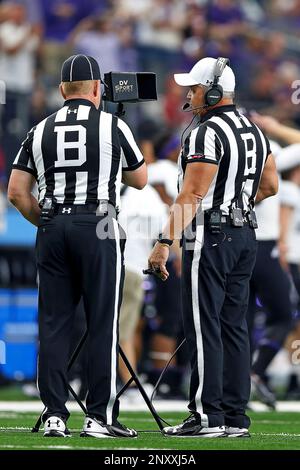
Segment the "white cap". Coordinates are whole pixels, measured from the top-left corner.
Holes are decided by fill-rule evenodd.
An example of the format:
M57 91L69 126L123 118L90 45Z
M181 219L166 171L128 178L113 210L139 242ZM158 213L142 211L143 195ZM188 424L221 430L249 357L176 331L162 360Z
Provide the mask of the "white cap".
M277 170L281 172L289 170L298 166L300 166L300 144L292 144L282 149L276 158L276 164Z
M174 74L174 78L176 83L181 86L190 86L202 84L202 85L209 86L211 85L214 79L214 71L217 59L208 57L202 59L196 63L189 73ZM219 79L218 84L222 86L224 92L233 92L235 88L235 76L231 68L227 64L220 78Z

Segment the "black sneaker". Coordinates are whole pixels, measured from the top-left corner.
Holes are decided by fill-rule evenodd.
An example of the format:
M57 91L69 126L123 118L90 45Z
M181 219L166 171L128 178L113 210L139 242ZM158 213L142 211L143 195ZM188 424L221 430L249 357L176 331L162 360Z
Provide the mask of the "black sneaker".
M213 438L226 437L225 426L211 427L205 427L201 426L201 418L197 413L192 414L180 424L175 426L167 427L163 428L162 432L164 436L173 437L194 437Z
M66 424L64 420L56 416L51 416L45 421L44 426L44 437L71 437L71 433L70 432L66 426Z
M125 437L130 438L137 437L137 433L134 429L130 429L123 425L117 421L112 425L108 425L99 420L94 417L87 416L84 421L83 430L80 435L82 437L108 438L115 437Z
M251 386L258 400L265 404L270 408L274 410L276 409L276 398L274 394L269 388L266 382L261 377L256 374L252 374L251 377Z

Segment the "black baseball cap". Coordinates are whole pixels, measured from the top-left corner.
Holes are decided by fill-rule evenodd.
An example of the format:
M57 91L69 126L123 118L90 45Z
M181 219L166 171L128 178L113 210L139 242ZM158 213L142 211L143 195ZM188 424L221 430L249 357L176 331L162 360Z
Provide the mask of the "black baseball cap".
M77 54L70 57L63 63L61 71L61 81L64 82L82 81L89 80L101 80L100 68L97 61L92 57L81 54Z

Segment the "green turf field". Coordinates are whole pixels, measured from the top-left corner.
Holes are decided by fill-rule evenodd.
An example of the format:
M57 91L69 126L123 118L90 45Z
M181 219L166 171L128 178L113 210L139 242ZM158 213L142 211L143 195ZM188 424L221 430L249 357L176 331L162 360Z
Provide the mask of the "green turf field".
M103 449L156 449L197 450L202 449L213 450L217 449L222 450L291 450L300 449L300 413L269 412L263 413L250 413L252 421L251 433L252 437L248 439L227 439L175 438L164 438L157 430L157 426L148 412L128 412L121 414L120 421L141 431L136 439L119 438L107 439L80 438L79 435L83 420L83 415L79 413L73 413L68 423L73 437L64 439L56 438L43 438L42 431L38 434L31 434L30 430L37 417L36 413L2 412L0 414L0 450L29 449L38 450L65 449L92 450ZM161 415L171 424L176 424L187 415L182 413L165 413Z

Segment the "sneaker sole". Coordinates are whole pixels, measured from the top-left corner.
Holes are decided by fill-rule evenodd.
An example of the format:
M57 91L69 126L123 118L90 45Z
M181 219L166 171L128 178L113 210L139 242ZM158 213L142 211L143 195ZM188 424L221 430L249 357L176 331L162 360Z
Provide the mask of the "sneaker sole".
M128 438L132 439L133 438L137 438L137 436L129 436L117 435L115 436L98 432L81 432L80 435L80 437L85 437L104 438L122 438L120 439Z
M84 437L89 438L89 437L100 438L111 438L115 437L107 434L105 434L98 432L84 432L84 431L80 433L80 437Z
M163 432L163 436L165 437L180 438L223 438L227 437L227 434L225 433L210 433L204 434L188 435L184 435L168 434L164 434Z
M47 431L44 433L44 437L55 437L66 438L70 438L71 436L71 434L66 434L60 431L57 431L53 430L51 431Z
M227 434L227 437L230 438L249 438L251 437L250 433L237 433L235 434Z

